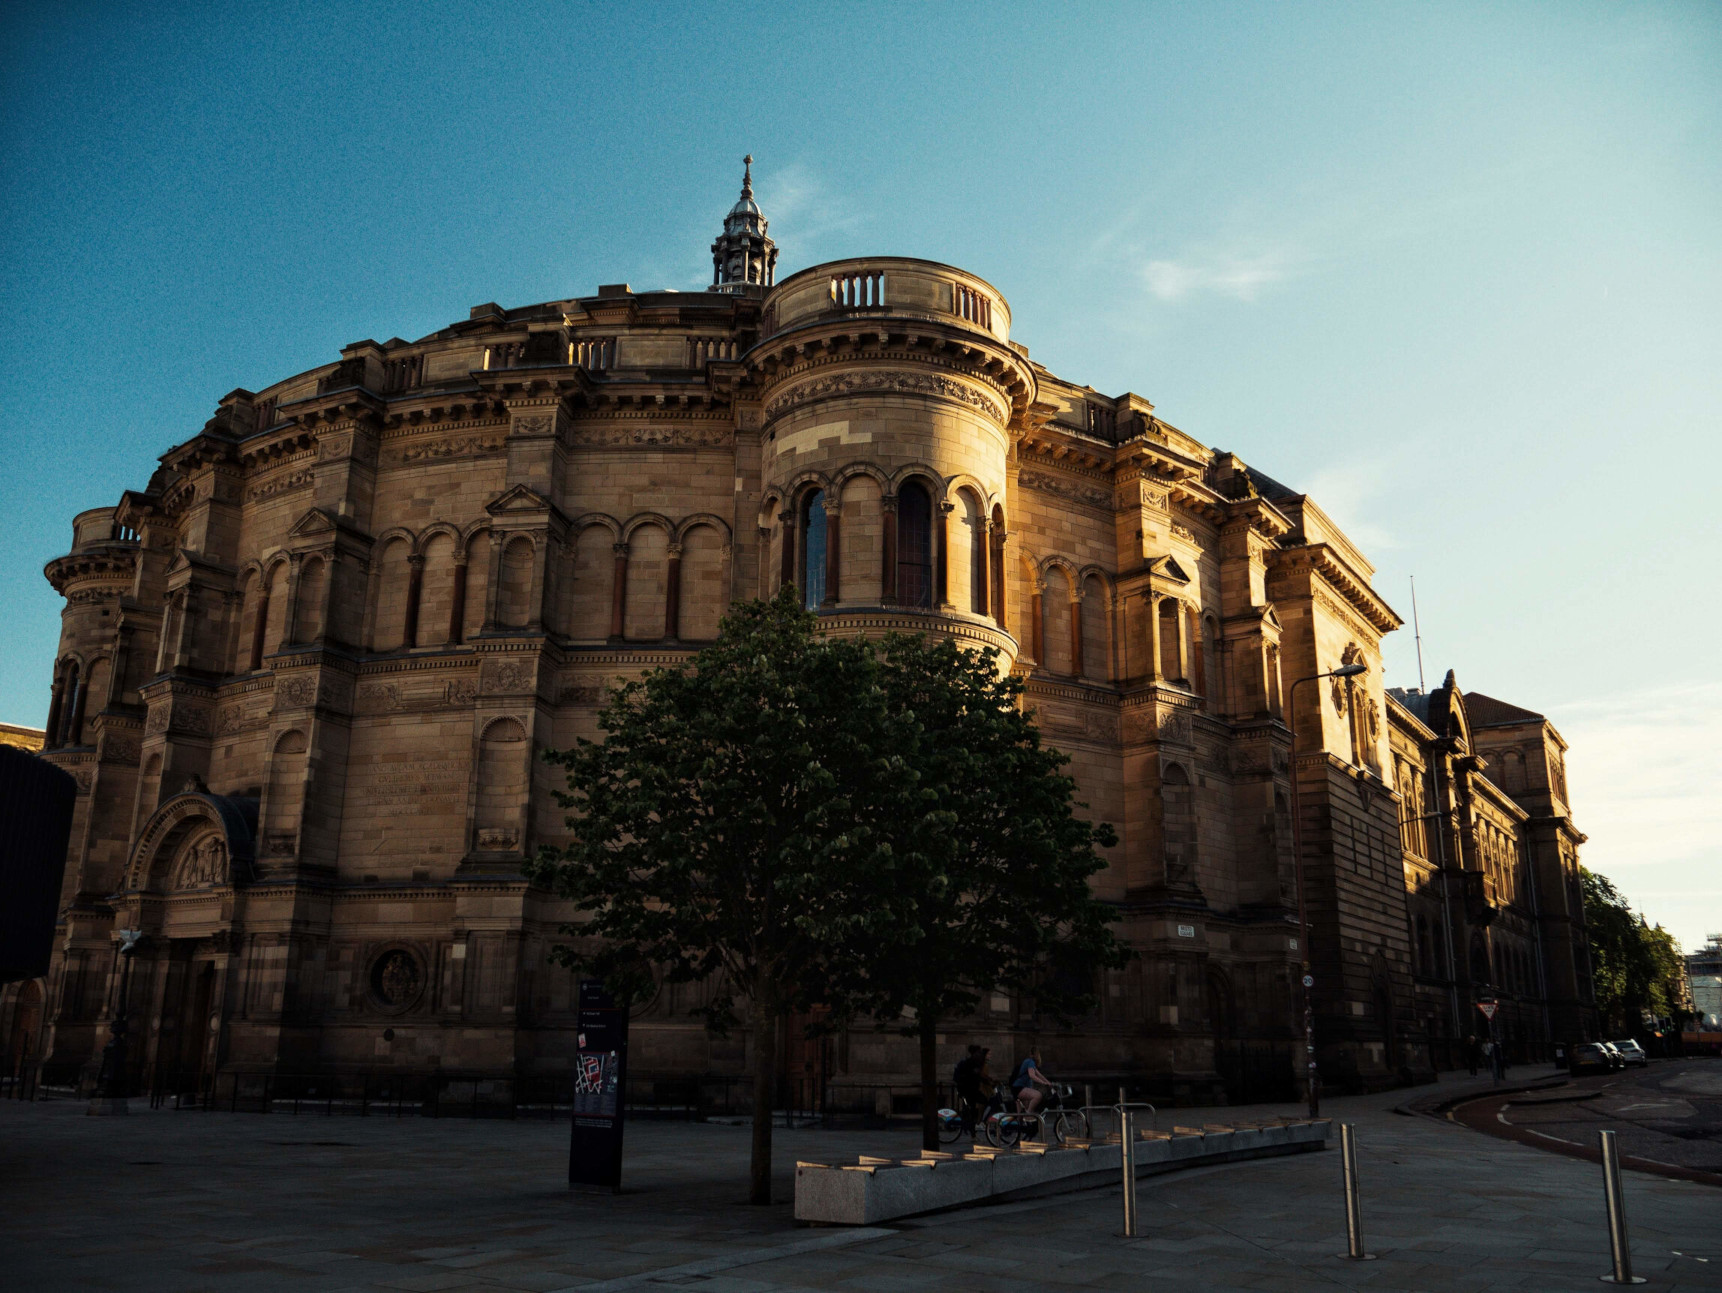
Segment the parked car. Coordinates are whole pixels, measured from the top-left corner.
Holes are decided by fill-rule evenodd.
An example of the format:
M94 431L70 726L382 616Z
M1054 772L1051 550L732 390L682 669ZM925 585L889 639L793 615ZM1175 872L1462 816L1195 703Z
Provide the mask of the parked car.
M1610 1043L1621 1055L1624 1065L1642 1067L1648 1067L1648 1055L1635 1039L1616 1040Z
M1599 1073L1612 1072L1617 1066L1605 1043L1588 1042L1573 1044L1569 1049L1568 1059L1569 1071L1575 1075L1594 1072Z
M1613 1042L1604 1041L1599 1043L1608 1057L1613 1068L1619 1070L1626 1068L1626 1059Z

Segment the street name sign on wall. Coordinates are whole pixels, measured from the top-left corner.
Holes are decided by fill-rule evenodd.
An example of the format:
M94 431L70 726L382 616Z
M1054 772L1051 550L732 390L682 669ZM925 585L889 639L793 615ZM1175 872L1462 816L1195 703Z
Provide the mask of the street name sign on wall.
M576 1074L569 1169L570 1184L619 1190L623 1145L628 1010L618 1005L600 980L581 980L578 993Z

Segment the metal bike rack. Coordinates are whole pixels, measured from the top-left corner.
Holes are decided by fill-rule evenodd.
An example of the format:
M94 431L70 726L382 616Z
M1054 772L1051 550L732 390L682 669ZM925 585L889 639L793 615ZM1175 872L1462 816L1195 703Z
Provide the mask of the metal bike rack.
M1340 1256L1352 1260L1364 1261L1375 1260L1375 1255L1365 1251L1361 1225L1361 1210L1356 1165L1354 1129L1352 1124L1342 1123L1340 1127L1342 1168L1345 1198L1348 1251Z
M1630 1247L1625 1215L1616 1133L1612 1130L1602 1130L1598 1133L1600 1154L1604 1178L1606 1212L1612 1263L1612 1273L1599 1277L1603 1282L1618 1284L1642 1284L1645 1280L1632 1274Z
M1119 1102L1110 1108L1119 1118L1123 1204L1123 1237L1137 1238L1138 1215L1135 1172L1136 1162L1135 1145L1136 1137L1135 1110L1148 1109L1152 1118L1157 1118L1157 1111L1153 1105L1145 1102L1129 1102L1124 1099L1125 1092L1120 1088Z

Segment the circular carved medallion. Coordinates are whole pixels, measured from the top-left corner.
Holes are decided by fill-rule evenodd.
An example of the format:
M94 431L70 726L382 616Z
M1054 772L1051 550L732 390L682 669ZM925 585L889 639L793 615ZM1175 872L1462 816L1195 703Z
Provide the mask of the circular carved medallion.
M372 964L369 980L370 991L377 1003L387 1010L401 1011L409 1008L416 1002L424 986L424 975L418 957L408 949L396 947L383 952Z

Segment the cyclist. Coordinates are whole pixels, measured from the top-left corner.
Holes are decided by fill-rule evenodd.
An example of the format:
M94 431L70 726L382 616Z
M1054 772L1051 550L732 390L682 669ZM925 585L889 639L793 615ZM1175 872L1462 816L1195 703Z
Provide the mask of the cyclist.
M1033 1114L1045 1098L1041 1087L1051 1088L1052 1083L1039 1068L1041 1058L1039 1049L1035 1046L1020 1063L1011 1081L1011 1086L1021 1112Z

